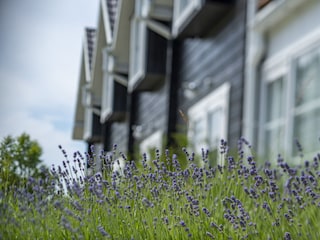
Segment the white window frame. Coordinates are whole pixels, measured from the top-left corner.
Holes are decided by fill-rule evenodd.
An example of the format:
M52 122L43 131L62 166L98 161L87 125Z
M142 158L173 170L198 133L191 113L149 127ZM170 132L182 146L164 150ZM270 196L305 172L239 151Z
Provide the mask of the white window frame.
M103 89L102 102L101 117L101 121L103 122L107 120L109 118L113 111L114 91L113 93L114 85L114 78L111 76L107 74L103 77Z
M93 118L92 113L93 115L92 104L92 96L91 87L90 83L86 83L86 84L82 86L82 104L84 108L84 120L83 139L85 140L89 140L92 136L92 130Z
M155 148L161 151L163 143L163 131L161 130L157 130L157 131L153 133L148 137L142 141L141 142L139 147L140 153L140 154L144 154L144 152L147 156L147 159L150 160L150 150Z
M266 105L265 94L266 89L265 88L267 82L275 80L281 73L285 80L285 92L286 98L285 102L284 131L284 144L285 152L281 152L283 156L290 158L291 162L296 163L300 163L300 158L297 156L293 156L294 152L294 131L294 119L297 114L295 104L295 85L296 79L295 75L296 67L296 62L300 56L301 57L316 49L320 49L320 32L314 32L297 42L289 46L271 58L267 59L262 68L262 80L260 114L261 122L260 120L259 143L259 153L263 155L264 154L263 147L265 139L265 136L263 132L265 121L265 116L262 111L265 110ZM315 152L303 152L308 157L314 156ZM302 147L309 143L302 143L301 141ZM313 139L312 141L317 141L317 139Z
M92 138L92 133L93 117L93 113L92 108L85 107L84 123L84 127L83 138L85 140L90 140L91 136Z
M295 95L296 74L297 60L301 57L303 57L308 54L315 50L318 51L319 56L317 57L320 57L320 43L318 42L317 46L311 47L307 47L297 53L297 54L293 56L291 63L292 71L292 75L294 79L292 86L292 97L291 106L290 106L292 110L290 116L292 120L292 125L291 129L292 133L292 139L296 137L295 135L294 137L294 130L295 124L294 120L297 116L301 116L302 115L307 114L314 110L320 110L320 96L317 100L312 100L312 102L305 103L301 106L295 106ZM317 152L317 150L313 151L315 152L303 152L308 156L309 156L313 157ZM317 141L318 143L318 139L320 135L320 133L319 129L314 129L314 131L318 131L318 135L316 139L312 139L310 140L314 142ZM302 145L303 149L305 149L305 146L310 143L302 142L302 139L298 139ZM293 156L293 149L292 148L290 152Z
M187 6L185 6L183 11L179 13L179 9L183 6L181 6L182 4L181 0L174 0L173 22L172 30L174 38L175 37L178 35L179 35L181 26L189 19L187 18L191 18L194 13L201 7L202 1L200 0L190 0Z
M289 69L289 64L287 64L286 59L280 58L268 64L264 65L263 72L263 76L261 86L261 98L259 111L260 121L260 126L258 134L259 142L258 148L258 152L263 155L267 154L265 149L266 141L266 131L273 127L269 125L284 125L284 132L283 140L282 144L284 147L284 149L288 149L289 145L287 140L290 133L286 127L290 123L290 119L286 116L289 114L287 107L289 103L291 98L288 90L287 90L290 86L290 81L288 81L289 77L288 73ZM279 80L279 78L283 78L284 90L284 110L283 117L276 122L267 123L267 115L266 110L267 104L267 86L273 82Z
M147 26L145 22L141 20L142 2L141 0L137 0L135 4L135 14L131 21L130 47L130 54L129 75L128 90L133 91L136 84L140 79L144 77L146 70L146 53L147 45L146 47L147 41L146 42L147 34Z
M194 128L197 121L201 120L205 121L204 128L204 132L208 133L208 113L213 112L221 107L222 111L221 130L220 139L223 139L227 141L228 130L229 110L229 100L230 90L231 86L229 82L226 82L191 107L188 111L189 126L188 133L188 138L193 139L195 135ZM203 141L202 148L206 149L210 148L206 142L208 135L205 135ZM223 165L223 161L221 157L217 156L218 158L218 164ZM194 149L195 153L200 153L202 149ZM214 149L219 149L219 146L209 146Z
M105 57L106 68L103 76L103 81L102 85L103 89L102 94L102 98L101 121L103 122L107 120L109 118L113 111L114 91L114 78L111 74L114 70L114 57L110 55L106 56Z
M82 86L82 106L86 107L90 107L92 104L92 96L91 87L89 83L88 83Z
M172 19L172 7L173 5L172 0L143 0L141 14L144 18L153 19L158 19L166 21L171 21Z

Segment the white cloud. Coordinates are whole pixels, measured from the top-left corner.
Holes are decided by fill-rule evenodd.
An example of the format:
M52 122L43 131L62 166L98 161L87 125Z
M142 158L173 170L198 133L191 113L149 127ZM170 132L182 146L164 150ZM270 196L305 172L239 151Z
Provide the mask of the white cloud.
M58 129L55 126L54 121L52 121L50 116L43 116L43 118L36 118L31 116L29 112L25 112L19 111L20 112L15 112L1 118L1 123L0 136L6 136L9 134L15 137L19 135L24 132L29 134L33 140L37 140L43 150L42 160L49 166L52 164L61 164L62 160L64 159L62 154L58 147L59 144L66 150L71 160L73 152L77 151L84 152L85 148L84 143L80 142L70 141L71 135L71 130L67 131Z
M25 0L18 4L14 1L10 1L0 7L6 11L0 11L0 30L1 34L0 53L0 140L7 135L17 136L24 132L28 133L32 139L37 140L42 147L44 152L42 158L47 165L60 163L63 157L57 145L62 145L72 158L73 151L85 151L85 143L77 141L72 141L71 136L80 66L80 58L83 33L85 26L96 26L98 0L93 1L79 0L61 1Z

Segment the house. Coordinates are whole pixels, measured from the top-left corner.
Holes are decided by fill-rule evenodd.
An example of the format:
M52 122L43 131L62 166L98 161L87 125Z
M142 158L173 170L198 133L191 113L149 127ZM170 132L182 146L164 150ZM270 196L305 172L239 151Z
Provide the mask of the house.
M260 155L267 155L282 150L293 155L297 154L292 142L295 137L303 142L309 140L305 151L312 152L317 147L311 140L320 135L315 124L319 121L319 94L316 90L320 82L317 80L319 56L319 13L319 3L315 0L174 0L101 0L89 80L83 81L84 75L81 70L79 87L84 93L78 95L74 132L73 139L82 139L95 145L97 149L112 150L113 144L117 144L119 150L134 158L135 154L140 154L154 148L162 149L168 146L179 145L177 134L188 140L188 147L193 151L200 153L202 148L208 149L215 154L219 154L219 146L221 138L227 140L230 147L235 150L240 136L248 138ZM222 158L216 161L210 164L223 164ZM92 135L85 135L86 129L90 129ZM82 122L82 126L75 123Z
M218 149L220 138L231 139L231 144L236 145L236 141L241 135L242 110L244 74L246 0L233 1L183 1L161 0L150 1L140 0L120 0L116 1L102 0L100 6L91 74L91 85L87 88L92 102L87 106L77 104L77 108L89 108L100 121L93 129L100 130L100 135L94 139L82 138L90 144L95 144L97 148L112 149L113 144L117 144L120 150L132 156L136 153L148 152L150 148L162 148L172 144L177 140L172 135L179 133L192 140L188 145L194 149L209 148L213 150ZM81 103L82 96L78 95L78 103Z
M272 161L279 152L296 162L301 162L299 148L295 140L299 141L303 148L304 153L308 156L313 156L319 148L320 124L320 14L320 2L316 0L288 0L268 1L249 1L248 8L247 31L247 53L245 69L246 74L245 81L244 123L244 135L257 144L255 146L260 154L267 157Z
M96 30L92 28L86 28L84 32L83 42L83 46L81 58L80 76L79 80L77 100L76 105L75 120L73 128L72 138L78 140L84 140L90 144L95 142L99 142L101 137L101 133L100 121L98 116L97 111L91 104L91 100L90 87L92 82L93 57L96 34Z

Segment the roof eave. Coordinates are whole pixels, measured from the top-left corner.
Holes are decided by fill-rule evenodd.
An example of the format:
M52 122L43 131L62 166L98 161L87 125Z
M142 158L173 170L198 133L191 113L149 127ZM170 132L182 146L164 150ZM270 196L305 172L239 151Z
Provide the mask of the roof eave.
M82 104L82 86L86 84L86 72L84 50L82 53L81 60L80 75L78 85L75 114L74 119L72 135L72 139L77 140L81 140L83 139L83 135L84 115L84 108Z

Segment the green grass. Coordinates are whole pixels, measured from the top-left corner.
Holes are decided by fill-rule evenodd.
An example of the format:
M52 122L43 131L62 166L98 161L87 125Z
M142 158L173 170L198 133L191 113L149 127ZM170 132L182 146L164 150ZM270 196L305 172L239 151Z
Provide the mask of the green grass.
M57 193L58 186L57 180L65 183L74 179L69 175L63 175L68 166L47 177L46 182L28 181L27 186L0 193L0 239L320 239L320 224L317 218L320 212L318 163L320 159L316 157L310 166L302 168L294 174L293 167L275 167L276 174L268 175L269 166L258 168L255 163L250 162L238 156L228 162L227 157L225 166L220 169L208 166L206 157L202 164L197 164L191 159L187 168L181 169L173 164L174 157L158 156L143 167L136 168L128 162L119 175L106 170L101 174L85 180L83 184L67 184L70 188L67 195ZM118 158L105 156L106 162L105 169ZM80 183L80 172L72 174L76 181ZM178 156L180 161L184 161L187 156ZM291 177L290 185L285 186L286 181ZM256 194L249 193L245 190L253 190Z

